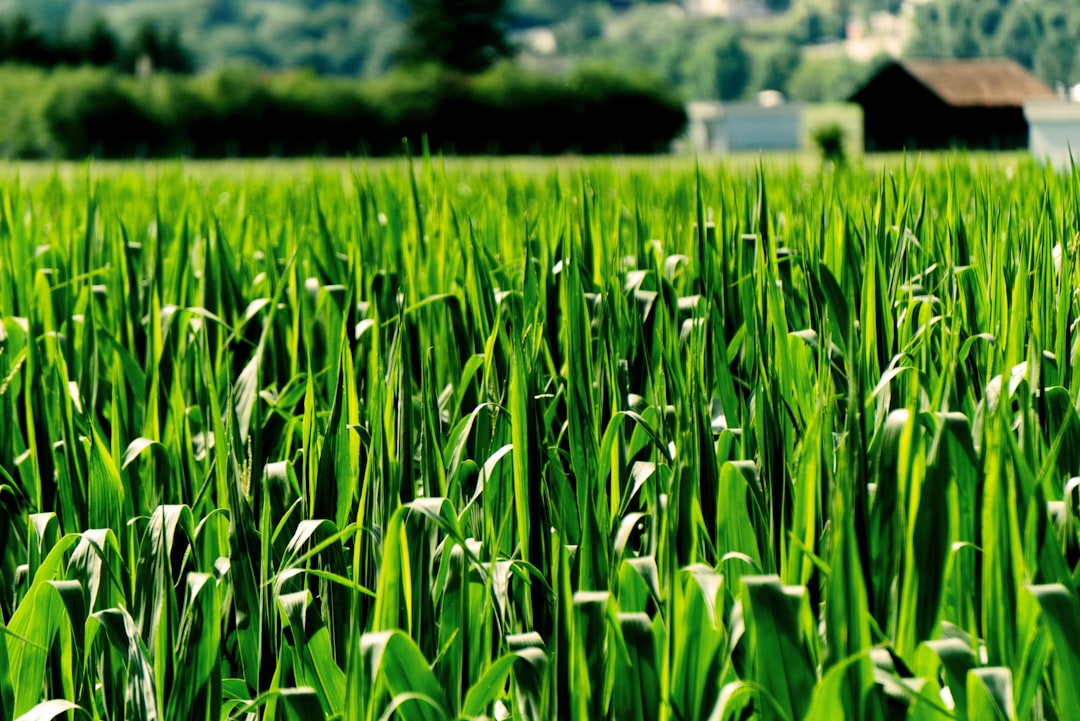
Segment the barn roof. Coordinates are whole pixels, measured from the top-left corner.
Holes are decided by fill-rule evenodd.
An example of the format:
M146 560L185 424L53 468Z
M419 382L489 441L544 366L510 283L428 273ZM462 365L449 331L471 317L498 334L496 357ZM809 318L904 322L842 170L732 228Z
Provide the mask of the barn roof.
M1056 97L1054 92L1032 75L1020 64L1010 59L976 59L972 60L904 60L896 63L905 71L947 104L957 107L1020 107L1027 99Z

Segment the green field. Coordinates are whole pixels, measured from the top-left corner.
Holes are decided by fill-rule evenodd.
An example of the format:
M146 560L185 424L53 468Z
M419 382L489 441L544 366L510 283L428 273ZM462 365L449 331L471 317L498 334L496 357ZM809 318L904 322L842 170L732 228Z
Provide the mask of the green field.
M0 167L0 719L350 719L693 720L1072 719L1080 705L1080 330L1080 176L1055 175L1016 155L999 158L877 158L837 171L775 160L694 165L686 159L324 162Z

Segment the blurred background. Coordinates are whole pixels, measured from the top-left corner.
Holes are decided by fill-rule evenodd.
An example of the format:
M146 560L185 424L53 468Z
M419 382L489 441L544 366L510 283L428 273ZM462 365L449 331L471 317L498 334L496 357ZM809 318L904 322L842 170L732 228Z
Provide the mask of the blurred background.
M407 136L416 147L423 136L437 149L461 153L658 152L687 138L688 101L758 101L766 90L771 101L807 103L798 130L805 138L829 124L852 147L860 146L860 114L846 101L885 63L901 57L1010 57L1051 87L1077 82L1080 9L1059 0L689 0L677 2L619 0L0 0L0 153L9 157L222 156L396 153Z

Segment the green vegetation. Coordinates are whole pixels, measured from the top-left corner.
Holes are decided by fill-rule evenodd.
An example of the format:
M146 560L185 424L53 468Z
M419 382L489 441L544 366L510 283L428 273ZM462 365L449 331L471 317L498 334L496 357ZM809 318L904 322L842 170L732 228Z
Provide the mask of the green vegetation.
M72 47L59 54L67 64L86 56L84 48L93 37L104 37L113 43L149 48L156 68L211 70L240 64L271 70L305 69L318 74L373 78L415 61L436 62L467 73L481 70L502 58L513 56L530 69L561 77L573 67L599 63L654 75L685 98L751 99L760 89L780 90L800 100L844 100L848 75L860 81L871 69L842 57L836 67L816 66L798 78L804 45L841 38L844 32L843 7L828 0L766 0L766 16L730 19L691 16L676 2L616 2L612 0L249 0L0 0L0 18L28 17L30 33L49 46ZM0 30L0 60L41 63L40 52L6 52ZM874 0L847 3L854 18L875 7ZM133 55L122 51L119 66L131 73ZM156 28L158 43L144 42L149 28ZM179 56L188 61L180 67L173 61ZM93 64L116 65L99 59Z
M845 141L845 132L842 126L836 123L822 126L813 131L812 137L822 156L823 160L840 166L846 162Z
M805 134L803 148L814 148L816 144L814 137L822 127L833 126L841 129L844 140L843 154L850 159L862 156L864 151L862 115L861 107L851 104L814 104L805 106L803 120Z
M47 33L29 15L18 13L0 17L0 62L50 68L60 66L82 66L109 67L130 73L135 72L140 62L145 63L148 70L182 73L190 72L194 67L190 53L182 46L177 28L166 31L151 21L144 22L131 37L122 42L103 19L98 17L80 26Z
M916 34L906 52L919 56L966 58L988 56L1006 56L1017 60L1052 87L1057 83L1073 84L1080 82L1080 60L1075 39L1080 31L1080 8L1074 3L1062 3L1049 0L974 2L963 0L947 0L943 2L918 6L915 14Z
M157 27L160 41L187 49L199 70L245 63L272 70L305 68L321 74L373 77L386 73L404 58L436 60L470 73L516 51L524 64L558 73L586 61L650 70L687 97L748 98L763 89L778 89L799 100L842 101L851 77L857 82L868 76L873 67L853 62L838 45L825 60L815 45L843 40L852 21L869 33L899 32L900 16L912 17L914 27L902 51L908 56L953 57L1009 56L1023 64L1049 85L1080 83L1080 55L1075 44L1080 31L1080 5L1059 0L943 0L901 8L901 0L761 0L761 13L724 19L689 16L683 9L690 1L652 2L645 0L153 0L0 0L0 19L19 13L33 20L31 35L65 49L60 58L86 58L92 40L135 43L147 27ZM0 58L27 57L6 51L0 30ZM882 26L882 12L895 16ZM537 30L544 41L535 43Z
M187 173L181 168L84 167L63 175L4 176L0 190L0 717L8 719L330 719L761 719L1066 719L1080 700L1078 500L1080 361L1076 348L1080 175L1053 175L1026 161L1005 169L951 159L925 168L807 174L783 165L752 173L678 163L423 160L351 167Z
M46 71L0 66L0 155L18 158L230 157L384 155L402 153L402 138L410 139L416 148L426 136L431 148L450 153L649 153L666 150L685 125L683 105L665 88L650 78L584 66L563 79L537 75L504 63L481 75L467 76L430 66L362 82L298 72L266 75L234 68L188 78L161 74L142 79L94 69Z
M504 0L411 0L405 39L395 52L402 69L365 80L323 75L315 68L268 75L251 66L231 65L194 77L180 77L194 68L175 25L168 33L160 30L163 21L145 20L133 38L123 46L99 17L79 34L68 18L43 32L29 14L0 15L0 121L0 153L10 158L236 157L399 154L403 138L442 152L466 154L652 153L666 150L687 122L680 98L656 76L639 70L583 63L567 73L539 73L509 63L513 50L507 38ZM730 33L726 45L707 51L700 72L707 88L729 77L722 56L740 45ZM237 6L216 4L201 8L217 23L239 18ZM734 79L741 89L746 77Z
M483 72L500 60L511 57L513 53L507 38L506 0L410 0L405 43L399 53L399 59L412 64L435 64L467 73Z

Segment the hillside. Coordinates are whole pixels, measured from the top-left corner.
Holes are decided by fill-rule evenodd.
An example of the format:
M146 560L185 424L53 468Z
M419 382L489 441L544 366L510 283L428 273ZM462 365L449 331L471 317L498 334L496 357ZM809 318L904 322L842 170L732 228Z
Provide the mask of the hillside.
M508 0L507 27L523 65L556 73L587 62L647 71L690 97L748 98L761 89L778 89L793 97L810 101L842 99L881 57L901 54L947 57L1006 55L1018 60L1049 84L1080 82L1075 38L1080 35L1080 10L1049 0L940 0L685 0L663 3L626 0ZM198 70L240 63L271 69L306 68L324 74L371 77L390 71L402 39L409 6L407 0L0 0L0 13L24 12L49 33L76 32L101 16L122 37L131 36L148 21L178 31Z
M205 68L228 62L245 61L272 68L304 66L326 73L374 75L389 68L409 7L407 0L0 0L0 12L22 12L32 17L49 33L84 26L97 16L104 16L118 33L130 35L146 20L180 29L185 43L194 51L198 65ZM646 58L656 45L686 45L687 36L702 28L665 20L671 9L713 8L730 5L732 14L766 18L766 35L809 41L801 26L813 33L838 34L843 25L820 9L818 0L733 0L729 3L701 0L662 3L625 0L508 0L508 29L517 36L527 56L533 42L529 30L546 29L558 39L555 54L563 59L587 58L623 15L637 16L641 26L654 26L643 54ZM867 6L892 0L861 0ZM801 22L806 15L813 15L808 23ZM706 29L720 21L705 22Z
M325 2L318 0L109 0L0 0L0 11L21 11L34 18L47 31L56 32L62 28L79 29L97 17L104 17L120 36L129 36L148 20L165 27L179 29L185 45L191 49L198 67L207 68L230 63L245 62L270 68L309 67L321 73L375 75L389 68L390 57L399 40L405 3L392 0L355 0L351 2Z

